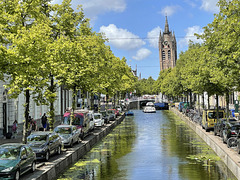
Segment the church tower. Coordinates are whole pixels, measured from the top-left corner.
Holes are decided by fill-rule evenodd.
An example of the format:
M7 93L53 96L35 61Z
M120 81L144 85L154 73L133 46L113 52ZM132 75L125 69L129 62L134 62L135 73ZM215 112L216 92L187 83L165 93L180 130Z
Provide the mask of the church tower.
M160 71L165 69L172 68L176 66L177 54L177 45L175 36L174 32L169 31L169 27L167 17L166 15L165 28L163 34L160 30L159 41L159 51L160 67Z

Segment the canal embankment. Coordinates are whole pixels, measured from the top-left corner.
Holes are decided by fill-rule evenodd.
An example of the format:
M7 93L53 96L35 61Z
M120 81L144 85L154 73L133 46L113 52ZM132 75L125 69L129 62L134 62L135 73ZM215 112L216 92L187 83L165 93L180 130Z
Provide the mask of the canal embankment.
M178 116L193 130L209 145L222 160L234 175L235 175L237 179L240 179L240 157L234 149L230 148L228 148L226 144L223 143L221 138L218 136L213 136L215 135L211 132L206 132L200 125L193 122L185 115L180 112L174 107L170 107L171 112L172 111Z
M22 179L41 180L50 180L55 179L70 166L77 161L89 151L91 150L93 146L97 144L100 140L106 136L118 125L122 122L125 116L124 112L122 115L118 117L115 121L110 121L110 124L108 124L101 128L96 129L81 142L81 144L76 145L72 148L67 149L67 151L64 151L61 155L55 156L52 157L49 162L44 162L39 164L37 170L33 173L29 173L20 178Z

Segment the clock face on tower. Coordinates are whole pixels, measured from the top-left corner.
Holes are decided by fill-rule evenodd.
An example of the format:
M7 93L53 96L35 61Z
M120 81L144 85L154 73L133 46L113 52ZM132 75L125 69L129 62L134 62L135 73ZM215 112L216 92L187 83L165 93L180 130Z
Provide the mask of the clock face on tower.
M168 41L164 41L163 44L163 48L167 48L168 46Z

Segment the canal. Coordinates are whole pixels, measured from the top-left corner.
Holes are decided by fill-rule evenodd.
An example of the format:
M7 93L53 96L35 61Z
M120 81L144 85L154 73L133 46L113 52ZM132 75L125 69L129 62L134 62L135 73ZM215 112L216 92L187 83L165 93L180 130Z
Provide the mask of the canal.
M178 117L170 111L157 111L157 113L146 114L139 110L134 110L134 116L128 117L107 136L88 153L85 156L59 176L58 180L69 179L86 179L91 180L95 179L110 180L114 179L125 180L137 180L146 179L151 180L155 179L168 180L210 180L223 179L227 180L235 178L225 165L205 143Z

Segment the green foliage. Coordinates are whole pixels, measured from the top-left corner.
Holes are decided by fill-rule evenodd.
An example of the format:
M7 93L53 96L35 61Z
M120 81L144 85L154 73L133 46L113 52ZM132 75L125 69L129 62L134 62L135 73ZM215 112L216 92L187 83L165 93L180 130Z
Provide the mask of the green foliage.
M52 128L54 123L54 108L53 104L56 99L56 95L57 87L63 86L73 92L73 108L75 105L75 98L77 90L81 90L93 92L108 93L112 95L120 91L122 92L133 90L136 79L131 72L131 69L127 66L125 58L121 59L115 57L110 48L105 45L106 40L103 35L92 31L90 26L89 19L84 18L84 14L80 5L78 13L74 11L71 6L71 0L63 0L61 4L52 5L50 0L42 0L28 1L16 0L10 1L0 0L0 65L1 69L0 74L0 80L4 80L4 74L8 74L9 82L6 87L11 98L16 98L20 93L25 92L26 98L28 100L25 111L25 116L27 119L29 112L29 104L30 96L34 99L37 104L49 105L50 109L49 114L50 127Z
M141 79L136 82L136 94L139 96L141 96L145 94L149 94L151 95L156 94L156 92L154 88L155 81L151 76L147 79Z
M162 71L154 87L166 95L173 96L190 92L201 94L207 91L209 96L216 94L219 95L228 94L235 89L239 89L240 79L240 55L239 51L240 45L239 37L240 29L239 12L240 2L237 0L228 1L224 0L220 0L218 4L220 8L220 12L216 14L213 22L204 27L204 33L201 35L196 35L203 40L204 44L195 44L190 42L188 50L185 52L180 54L175 68L169 73L163 72Z

